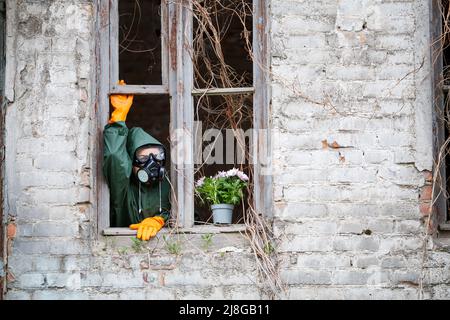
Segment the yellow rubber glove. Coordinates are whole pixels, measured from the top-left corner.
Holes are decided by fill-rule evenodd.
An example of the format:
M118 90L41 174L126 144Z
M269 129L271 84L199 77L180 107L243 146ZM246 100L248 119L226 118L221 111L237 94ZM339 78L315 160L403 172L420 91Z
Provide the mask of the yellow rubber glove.
M110 118L109 123L112 123L120 121L125 121L128 113L133 102L134 95L129 95L115 94L110 96L110 101L114 109L112 113ZM124 80L120 80L118 84L121 85L125 85L125 84Z
M160 229L164 226L164 220L163 218L159 216L154 216L156 217L152 217L144 219L141 223L136 224L132 224L128 227L133 230L138 230L137 233L137 238L146 241L155 236Z

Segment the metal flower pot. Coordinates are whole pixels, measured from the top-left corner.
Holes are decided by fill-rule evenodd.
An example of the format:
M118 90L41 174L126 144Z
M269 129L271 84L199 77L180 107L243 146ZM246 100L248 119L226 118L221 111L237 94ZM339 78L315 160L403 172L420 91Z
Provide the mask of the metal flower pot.
M213 215L213 223L216 224L231 224L232 222L232 217L233 213L234 205L230 204L214 204L216 205L211 205L211 207Z

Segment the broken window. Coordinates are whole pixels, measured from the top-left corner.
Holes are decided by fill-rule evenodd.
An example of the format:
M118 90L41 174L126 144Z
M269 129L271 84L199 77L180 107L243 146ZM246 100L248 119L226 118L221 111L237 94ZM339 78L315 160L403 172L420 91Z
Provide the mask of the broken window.
M194 3L193 36L194 84L194 88L251 88L253 80L252 45L252 0L206 0Z
M128 128L141 127L153 136L167 147L169 143L170 103L168 94L159 94L151 91L151 87L144 87L153 85L162 86L162 80L167 78L166 69L163 73L162 52L163 40L161 27L164 11L161 5L161 0L118 0L118 29L113 28L111 48L116 54L112 57L117 60L117 52L118 50L118 79L124 79L128 85L139 85L142 89L134 98L133 105L127 117L127 124ZM161 86L161 92L167 89Z
M159 0L98 0L99 10L98 31L99 45L97 51L99 62L98 74L99 82L98 113L98 128L102 132L111 112L109 96L118 93L135 95L133 104L128 114L126 124L128 128L139 127L143 129L169 148L170 102L167 81L167 26L167 4ZM109 190L102 174L100 156L97 165L98 191L98 229L101 231L110 226L109 215ZM125 81L126 85L118 85L119 79Z
M223 0L217 1L208 0L193 3L193 47L194 87L196 94L194 101L194 121L198 122L198 127L201 131L203 137L200 150L201 156L195 168L195 176L196 180L204 176L213 176L219 172L237 168L247 174L252 173L251 162L249 158L251 149L250 142L253 132L253 106L252 97L253 93L252 32L252 0ZM195 204L195 223L212 223L211 208L201 202L197 196ZM234 207L233 218L233 223L243 223L243 216L247 207L247 200L250 204L253 199L251 186L244 191L243 203ZM221 91L215 89L226 89Z
M253 146L253 103L251 94L245 95L235 95L196 97L194 101L194 110L198 133L202 137L201 146L197 152L198 157L195 169L195 181L204 176L214 176L220 171L227 171L233 168L237 168L250 176L250 186L244 190L244 195L242 203L235 206L233 214L233 223L242 223L245 211L253 200L252 187L252 161L250 157ZM195 204L195 224L212 223L211 210L210 206L202 203L197 196ZM233 106L239 107L233 110Z
M161 0L155 0L137 1L135 0L119 0L119 15L118 42L119 60L119 79L126 79L127 84L140 85L162 85L162 49L161 26Z
M268 64L267 50L268 36L266 21L266 3L262 0L185 0L179 1L157 0L99 0L99 14L98 25L99 87L98 126L100 133L109 118L109 94L119 93L135 95L133 106L127 118L127 127L140 126L170 148L170 167L172 190L172 217L180 227L190 227L197 223L209 223L211 219L210 209L201 206L195 199L194 181L201 175L213 175L218 171L237 167L250 175L251 185L246 194L241 208L236 208L234 223L242 223L242 217L250 203L258 212L270 214L270 175L262 174L264 168L252 161L257 157L270 158L270 135L257 133L268 128L268 75L265 69ZM108 227L109 198L108 188L101 174L101 161L98 161L98 228L100 232ZM223 160L210 162L210 157L197 156L199 146L207 148L211 141L209 128L223 136ZM202 127L200 142L195 140L200 122ZM126 80L127 85L117 86L118 79ZM226 149L233 143L232 152ZM253 49L255 41L259 44Z

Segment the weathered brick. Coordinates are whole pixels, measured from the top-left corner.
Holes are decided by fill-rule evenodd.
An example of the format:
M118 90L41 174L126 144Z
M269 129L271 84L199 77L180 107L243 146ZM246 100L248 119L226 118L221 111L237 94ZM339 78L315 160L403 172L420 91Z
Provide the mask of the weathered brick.
M333 254L332 253L320 254L313 253L311 254L300 254L296 263L300 268L323 269L344 268L350 266L351 259L349 256Z
M369 267L378 266L380 261L379 260L376 256L361 256L356 259L356 265L359 269L360 268L364 269Z
M405 220L401 221L397 221L395 225L395 232L399 233L410 234L415 234L419 233L423 231L423 227L420 222L419 220Z
M342 293L343 289L329 286L323 286L325 287L317 286L307 286L309 287L301 286L292 286L290 290L289 289L289 294L288 299L299 300L341 300L345 298Z
M146 300L172 300L176 299L177 295L176 296L177 291L172 289L166 288L150 288L152 289L146 291Z
M44 287L45 283L45 279L43 274L39 273L24 273L26 274L22 274L16 281L18 282L13 283L15 287L22 288L40 288Z
M380 234L390 234L393 232L394 228L394 221L391 219L373 219L373 220L369 222L367 226L367 230L373 233Z
M59 271L61 267L61 263L62 257L44 255L42 256L37 256L33 257L33 266L34 270L41 271Z
M415 251L420 249L423 245L423 240L418 237L411 237L403 238L396 236L398 237L385 238L381 239L379 248L380 252L393 253L399 251Z
M74 289L78 289L82 286L81 285L80 273L48 273L45 275L46 279L47 285L50 288L59 288Z
M77 178L72 173L64 172L48 172L41 170L39 171L33 171L29 172L25 171L19 173L19 182L22 186L26 187L32 186L65 187L65 188L73 186L76 182ZM61 168L64 170L67 168ZM51 164L48 165L51 166Z
M393 271L390 275L390 280L393 285L409 284L418 285L419 281L419 273L415 271L403 271L395 270L397 271Z
M281 278L285 283L290 284L326 285L331 284L331 273L326 271L304 270L296 270L298 269L292 270L286 269L281 272Z
M74 154L66 153L68 154L60 154L56 159L54 154L42 154L38 156L34 159L34 165L37 169L57 171L65 170L63 171L77 170L79 167L79 165Z
M90 253L89 247L88 247L86 242L74 239L59 239L55 240L45 239L23 239L21 238L14 241L14 248L19 252L25 254L44 254L42 253L51 254L86 254Z
M59 290L43 290L41 291L37 291L33 292L32 299L35 300L84 300L91 299L90 295L87 293L81 291Z
M74 237L78 236L78 231L79 227L77 223L72 223L70 224L62 222L40 221L32 224L21 224L19 231L19 235L23 237Z
M6 297L7 300L30 300L31 298L31 293L23 290L17 290L11 289L13 290L8 290L8 293Z
M152 274L149 277L145 278L143 274L137 274L121 272L122 273L112 273L106 272L102 274L103 283L102 281L102 286L108 287L125 288L129 287L130 288L136 287L139 288L145 286L145 279L150 283L155 282L151 280L157 277Z
M302 252L327 251L331 251L332 247L332 243L330 242L328 237L322 236L322 237L313 235L315 236L297 236L290 239L285 239L288 241L283 241L279 249L280 252L293 251Z
M259 290L253 286L225 286L223 287L222 288L224 297L227 299L238 300L260 300L262 296Z
M381 267L386 268L401 268L406 267L406 263L404 258L402 257L398 257L392 256L394 257L387 257L383 259L381 263Z
M119 299L122 300L146 300L146 292L144 291L138 291L134 289L135 290L124 290L119 293ZM155 296L155 298L151 300L158 300Z
M29 255L15 254L8 258L8 269L17 275L27 272L31 272L33 270L34 258L36 257Z
M366 285L371 273L366 271L360 271L352 270L350 271L337 271L333 272L333 274L332 278L333 284L344 285Z
M115 292L109 292L95 291L92 293L88 295L89 300L119 300L119 294Z
M375 70L372 68L364 66L354 65L356 66L338 66L327 68L327 78L334 80L338 79L341 80L370 80L375 79Z
M312 203L304 202L305 203L296 202L292 202L290 203L277 203L275 206L275 215L283 220L291 221L295 221L306 218L311 217L324 217L328 215L327 205L310 202Z
M187 285L206 286L213 282L217 285L233 285L246 284L251 285L253 276L254 275L248 274L244 278L242 274L230 274L225 277L221 277L214 279L207 274L197 271L188 273L182 272L175 272L167 273L165 277L165 285L171 287L180 285L182 286Z
M202 300L224 300L225 298L221 287L205 287L201 288L190 286L185 286L180 288L182 289L176 293L178 294L176 295L180 295L187 298L187 299Z
M354 236L356 237L339 238L335 238L333 242L333 249L339 251L370 251L375 252L379 250L380 244L378 240L372 237L362 236Z
M317 235L326 234L332 234L336 233L337 226L336 222L319 220L320 221L303 221L303 223L295 224L291 223L286 226L283 233L289 234L302 235L313 234Z

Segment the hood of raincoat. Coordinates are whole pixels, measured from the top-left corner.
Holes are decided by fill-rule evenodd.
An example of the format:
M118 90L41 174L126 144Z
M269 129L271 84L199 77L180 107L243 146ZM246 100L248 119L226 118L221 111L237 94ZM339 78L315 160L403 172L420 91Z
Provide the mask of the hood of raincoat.
M164 145L152 136L145 132L142 128L138 127L133 127L135 128L130 129L128 136L127 147L127 151L130 157L130 159L134 159L134 156L137 149L145 145L159 145L164 147Z

